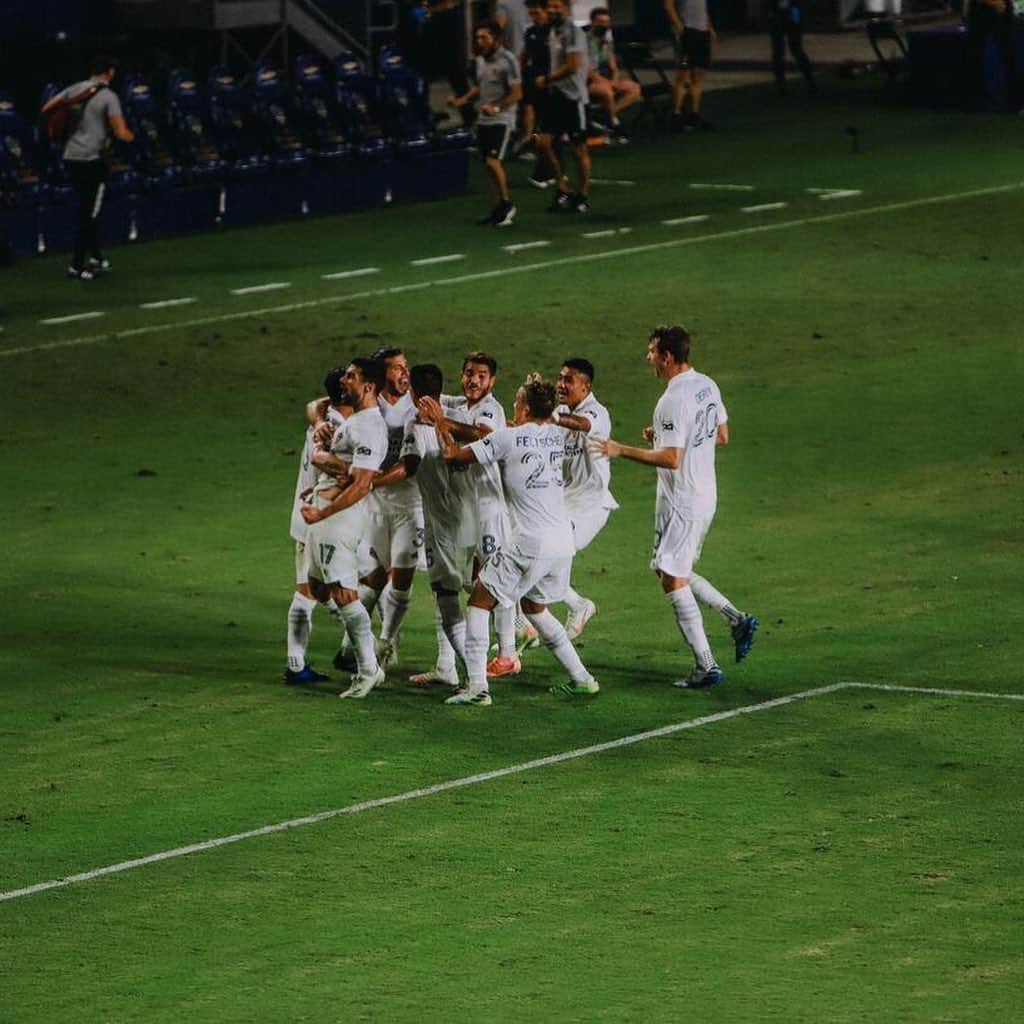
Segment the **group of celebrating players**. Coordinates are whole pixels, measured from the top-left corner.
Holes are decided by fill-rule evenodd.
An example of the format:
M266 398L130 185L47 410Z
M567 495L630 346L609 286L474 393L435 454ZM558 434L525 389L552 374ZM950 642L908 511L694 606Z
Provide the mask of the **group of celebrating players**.
M288 613L288 684L327 680L306 661L314 608L322 603L344 630L334 667L354 670L345 698L365 698L383 679L395 659L417 567L426 569L436 603L437 662L432 670L408 677L413 684L450 687L447 705L491 705L489 680L521 673L521 651L531 646L545 645L569 676L550 692L569 697L594 695L600 688L573 645L598 608L571 587L572 558L594 540L617 505L610 492L610 460L622 457L658 468L654 556L652 562L696 665L677 686L706 689L725 678L708 644L697 599L719 611L730 625L737 661L749 654L758 624L692 570L716 510L715 448L729 442L726 412L716 383L689 365L689 336L683 327L657 327L649 338L647 360L668 384L641 449L612 441L610 414L593 394L594 366L584 358L565 359L554 383L532 373L515 393L512 424L494 396L498 364L492 355L475 350L463 358L460 396L445 394L442 370L432 363L412 366L400 348L385 348L330 371L324 380L327 396L307 404L308 425L293 507L291 534L296 543L296 589ZM564 627L548 608L561 601L569 609ZM497 654L488 662L492 619L497 639ZM373 634L372 615L380 608L380 634Z

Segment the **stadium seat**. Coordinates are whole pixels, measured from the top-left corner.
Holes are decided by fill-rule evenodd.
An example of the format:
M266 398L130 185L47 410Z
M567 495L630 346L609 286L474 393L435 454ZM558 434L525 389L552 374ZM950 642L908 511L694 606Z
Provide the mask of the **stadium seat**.
M8 93L0 92L0 187L10 203L36 202L45 188L45 183L34 159L35 147L31 133L18 114L12 97Z
M230 164L234 174L262 173L267 168L268 161L261 151L259 134L253 123L249 96L232 72L224 66L215 66L210 72L208 79L209 120L217 149Z
M295 62L295 106L302 134L308 149L315 155L322 158L335 158L347 156L352 150L346 137L334 94L327 77L323 60L311 55L302 55Z
M135 141L130 150L135 168L148 188L163 188L177 183L182 178L182 168L173 154L165 118L158 106L148 83L140 76L132 76L127 81L123 90L123 106L126 122L135 135Z
M186 70L178 69L171 72L167 85L168 122L178 162L186 168L189 178L194 181L205 181L219 179L223 173L225 164L215 140L209 112L209 108L201 94L198 82L193 74Z
M400 52L395 47L383 47L379 58L381 109L386 132L401 153L430 148L433 123L425 80L408 66Z
M345 133L361 156L382 155L387 148L380 121L379 108L379 82L368 74L360 61L350 52L344 51L335 57L333 63L335 74L335 98Z
M261 131L264 148L278 166L298 167L304 165L307 159L306 151L293 123L291 99L287 85L279 68L269 64L262 64L254 70L252 84L252 110L254 118Z

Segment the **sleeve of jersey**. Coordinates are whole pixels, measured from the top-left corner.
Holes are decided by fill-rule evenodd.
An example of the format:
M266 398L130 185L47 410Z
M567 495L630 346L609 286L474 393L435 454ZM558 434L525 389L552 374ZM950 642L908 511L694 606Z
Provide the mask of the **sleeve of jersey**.
M414 420L411 420L406 424L399 458L404 459L409 456L421 457L422 455L418 441L418 435L416 429Z
M497 430L505 427L507 422L504 410L498 401L487 403L486 408L483 408L477 421L477 425L485 425L489 427L493 430Z
M482 439L469 445L475 456L478 463L484 465L498 461L503 457L508 447L508 440L511 433L508 429L503 428L493 432Z
M518 63L513 59L507 61L507 83L510 88L521 83L521 72Z
M573 30L570 41L566 48L566 53L575 53L586 54L588 49L585 35L583 31L579 26L573 25Z
M589 436L606 438L611 436L611 426L610 417L606 409L599 406L587 412L587 417L590 421L591 425Z
M661 448L678 448L682 449L686 447L685 422L686 411L684 402L678 401L668 404L661 410L659 427L661 434Z
M380 430L371 432L367 431L356 437L351 465L353 469L362 469L379 470L387 455L388 449L388 436L386 428L381 419Z
M728 416L726 407L719 392L718 399L718 424L724 424L728 422Z
M106 90L107 98L107 108L106 113L108 117L122 117L123 113L119 97L111 89Z

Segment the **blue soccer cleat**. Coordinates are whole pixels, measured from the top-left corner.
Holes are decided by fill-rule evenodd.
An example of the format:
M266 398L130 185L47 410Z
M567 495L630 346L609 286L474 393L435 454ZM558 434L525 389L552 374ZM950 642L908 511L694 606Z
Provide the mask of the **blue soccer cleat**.
M284 682L288 685L298 685L308 683L328 681L329 677L316 671L308 664L298 671L294 671L287 668L283 675Z
M691 673L686 679L675 681L671 685L681 688L692 689L708 689L723 682L726 674L716 665L715 665L705 670L699 666L695 666Z
M756 616L745 615L743 619L733 627L731 631L735 646L735 662L740 662L750 653L755 639L754 635L759 626L759 621Z

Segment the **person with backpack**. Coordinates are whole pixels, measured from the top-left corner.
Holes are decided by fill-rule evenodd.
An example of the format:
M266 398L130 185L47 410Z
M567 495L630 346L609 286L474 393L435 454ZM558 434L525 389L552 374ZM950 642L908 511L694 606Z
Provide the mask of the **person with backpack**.
M77 199L74 251L67 277L85 281L92 280L97 272L110 269L110 262L102 255L99 245L98 217L102 208L108 174L105 156L112 136L124 142L132 142L134 138L125 121L119 98L110 87L116 72L116 62L107 56L93 60L88 79L74 84L58 93L45 103L40 112L48 119L48 129L51 139L64 143L63 160L67 175Z

